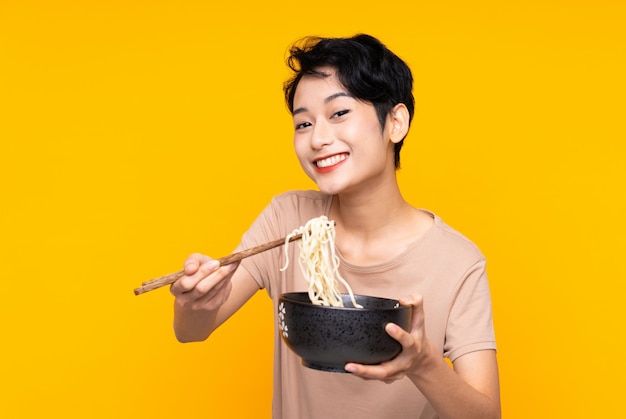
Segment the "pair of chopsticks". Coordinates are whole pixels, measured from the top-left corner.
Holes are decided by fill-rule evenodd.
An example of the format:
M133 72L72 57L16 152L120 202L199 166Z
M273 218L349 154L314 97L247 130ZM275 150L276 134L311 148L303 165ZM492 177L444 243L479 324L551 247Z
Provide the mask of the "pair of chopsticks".
M279 246L285 244L287 239L286 238L282 238L244 250L232 254L218 259L220 266L224 266L265 251ZM172 273L143 282L141 287L134 289L134 294L139 295L152 290L174 283L184 275L184 270ZM297 234L289 238L289 242L297 240L301 238L303 234Z

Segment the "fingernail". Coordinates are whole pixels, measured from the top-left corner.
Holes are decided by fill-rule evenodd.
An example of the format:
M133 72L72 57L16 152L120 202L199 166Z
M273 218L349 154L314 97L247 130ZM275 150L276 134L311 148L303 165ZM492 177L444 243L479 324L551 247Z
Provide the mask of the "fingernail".
M354 366L350 365L346 365L345 368L346 371L350 373L354 373L356 370Z
M220 266L220 262L217 260L213 260L208 263L208 267L211 269L216 269Z

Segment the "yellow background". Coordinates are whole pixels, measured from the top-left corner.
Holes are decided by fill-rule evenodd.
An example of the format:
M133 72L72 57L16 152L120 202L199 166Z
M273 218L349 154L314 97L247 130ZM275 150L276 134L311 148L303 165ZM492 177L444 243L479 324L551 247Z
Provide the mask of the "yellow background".
M201 251L217 257L230 253L249 224L273 195L288 189L313 187L299 169L291 145L291 124L282 99L285 48L293 41L307 34L347 36L363 31L379 37L414 68L417 115L405 147L400 179L407 198L417 206L431 209L478 244L488 258L501 370L503 411L505 419L623 417L624 289L626 142L624 2L616 0L403 1L389 2L258 2L93 0L89 1L0 0L0 222L1 300L0 418L191 418L270 417L273 318L269 301L262 292L207 343L178 345L171 330L172 299L166 288L136 297L132 291L141 281L179 269L188 253Z

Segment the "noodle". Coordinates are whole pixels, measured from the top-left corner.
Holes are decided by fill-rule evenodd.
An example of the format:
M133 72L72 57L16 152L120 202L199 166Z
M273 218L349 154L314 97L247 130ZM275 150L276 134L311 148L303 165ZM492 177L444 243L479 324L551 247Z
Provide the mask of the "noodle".
M302 238L298 243L300 250L300 267L309 285L308 290L309 298L314 305L318 305L338 307L343 307L341 293L338 288L340 283L345 287L350 295L352 303L355 308L362 308L362 306L356 303L352 289L339 273L339 259L335 252L335 234L334 223L328 220L326 216L322 216L310 220L303 226L295 230L285 238L285 265L280 271L284 271L289 265L287 246L291 238L297 234L302 234Z

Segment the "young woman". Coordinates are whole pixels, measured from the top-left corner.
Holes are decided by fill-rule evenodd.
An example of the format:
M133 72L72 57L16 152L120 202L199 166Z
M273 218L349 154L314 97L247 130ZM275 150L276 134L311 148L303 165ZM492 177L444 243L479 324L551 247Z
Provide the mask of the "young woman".
M402 145L413 115L412 76L406 64L375 38L363 34L349 38L309 38L293 47L288 62L295 75L285 84L285 96L294 121L294 148L304 171L317 184L319 191L291 191L275 197L245 234L239 248L247 248L285 236L309 220L324 215L336 223L336 249L341 261L341 273L355 293L400 299L402 304L412 306L413 318L410 333L390 323L385 331L402 345L403 350L395 359L376 366L346 364L347 374L323 372L303 367L300 359L283 344L276 326L275 343L273 418L500 418L499 384L489 290L483 256L474 245L431 212L414 207L403 199L396 177ZM185 276L170 287L175 299L174 330L181 342L204 340L258 291L264 288L277 306L278 297L285 292L307 291L307 283L295 262L285 271L280 270L285 261L284 248L280 247L222 268L208 256L193 254L185 261ZM288 246L289 260L297 261L298 246ZM452 369L444 359L452 361Z

